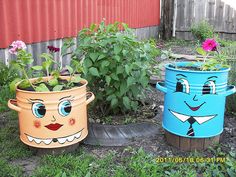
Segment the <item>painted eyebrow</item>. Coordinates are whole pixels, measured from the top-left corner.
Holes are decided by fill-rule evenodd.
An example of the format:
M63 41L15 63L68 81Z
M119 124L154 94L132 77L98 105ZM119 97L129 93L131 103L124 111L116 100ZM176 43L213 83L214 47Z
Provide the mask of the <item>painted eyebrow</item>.
M216 76L212 76L207 78L208 80L212 78L219 78Z
M32 102L35 101L39 101L44 102L44 100L40 99L30 99L28 100Z
M66 96L59 99L59 101L60 101L66 98L70 98L72 96L70 95L71 96Z
M178 74L175 76L182 76L186 78L188 77L182 74Z

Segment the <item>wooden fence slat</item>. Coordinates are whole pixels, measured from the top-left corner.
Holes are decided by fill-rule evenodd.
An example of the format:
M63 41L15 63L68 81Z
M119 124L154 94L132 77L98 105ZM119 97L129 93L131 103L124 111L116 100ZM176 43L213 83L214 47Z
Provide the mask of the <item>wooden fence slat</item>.
M190 29L190 28L193 23L197 23L203 20L207 20L214 28L217 33L219 33L219 37L222 38L232 40L236 40L236 9L234 9L220 0L178 0L177 2L177 6L176 37L182 39L193 39Z

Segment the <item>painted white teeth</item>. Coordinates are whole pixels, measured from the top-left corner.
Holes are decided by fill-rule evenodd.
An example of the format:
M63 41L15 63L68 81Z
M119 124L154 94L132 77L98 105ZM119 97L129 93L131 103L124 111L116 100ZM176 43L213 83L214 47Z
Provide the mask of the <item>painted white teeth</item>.
M33 140L34 139L30 136L27 136L28 139L31 143Z
M58 142L61 144L65 143L67 139L65 138L58 138Z
M37 138L33 138L34 141L38 144L40 144L42 140Z
M79 139L81 137L82 131L81 129L81 131L73 135L67 137L57 138L57 139L60 144L64 144L66 141L71 142L76 138L77 139ZM52 143L52 139L41 139L32 137L28 135L26 135L28 140L31 142L33 142L33 141L38 144L40 144L42 142L47 145L51 144Z
M52 139L45 139L47 140L42 140L46 145L50 144L52 141Z
M70 135L72 136L67 137L67 139L70 143L71 142L74 140L74 135Z
M82 132L81 131L77 133L76 132L75 136L77 139L80 138Z

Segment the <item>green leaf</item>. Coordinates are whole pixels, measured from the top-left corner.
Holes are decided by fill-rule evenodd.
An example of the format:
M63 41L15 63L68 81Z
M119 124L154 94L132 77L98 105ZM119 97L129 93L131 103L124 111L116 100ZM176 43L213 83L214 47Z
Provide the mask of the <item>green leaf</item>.
M105 76L106 83L109 85L110 85L111 79L111 77L109 76Z
M121 58L119 57L121 56L116 55L115 54L114 59L119 62Z
M125 81L122 81L121 85L120 86L120 96L124 95L128 90L127 85Z
M64 86L62 85L56 85L53 89L53 91L61 91L62 90Z
M46 92L50 91L44 83L41 83L40 85L35 88L36 92Z
M11 92L15 92L16 90L16 84L22 80L23 79L17 78L15 78L10 84L10 90Z
M20 89L25 89L30 87L31 86L30 82L26 79L25 79L21 81L19 85L18 85Z
M124 97L123 98L123 102L124 106L128 109L130 109L130 99L126 96Z
M43 67L41 66L32 66L31 68L34 70L39 71L43 69Z
M110 62L105 60L106 61L102 61L101 66L103 68L107 67L108 65L109 67Z
M111 106L112 108L116 107L118 103L118 99L115 97L116 98L112 98L111 102Z
M112 73L111 76L111 78L117 81L119 81L119 80L118 76L114 73Z
M202 49L204 48L197 48L196 50L198 54L205 56L207 55L205 54L207 54L205 50Z
M124 68L122 66L118 66L116 70L116 74L119 74L124 72Z
M130 73L130 69L129 65L125 65L125 71L128 75Z
M98 60L102 59L106 57L106 55L102 54L100 56L99 54Z
M94 76L98 76L99 77L100 76L98 71L97 68L93 67L91 67L90 69L89 67L89 72Z
M88 58L87 57L84 61L84 66L88 68L92 66L92 61Z
M127 82L127 87L128 87L134 83L135 81L136 80L132 77L128 77Z
M58 83L58 82L57 78L54 78L50 80L49 79L48 84L53 87L57 85Z
M98 53L90 53L89 55L93 62L95 62L99 55Z
M73 72L73 68L71 66L67 65L66 67L70 74L70 76Z
M122 51L122 47L118 45L115 45L114 48L114 52L116 55L120 53Z
M78 75L76 75L76 76L72 78L72 82L75 83L79 83L81 81L81 77Z

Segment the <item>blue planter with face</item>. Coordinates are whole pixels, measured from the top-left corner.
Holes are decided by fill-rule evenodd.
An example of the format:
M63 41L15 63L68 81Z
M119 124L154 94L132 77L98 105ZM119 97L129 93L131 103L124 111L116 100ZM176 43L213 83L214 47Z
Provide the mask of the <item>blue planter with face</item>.
M235 93L235 86L228 86L227 83L229 69L224 68L218 71L204 71L184 70L180 67L195 67L201 65L201 63L197 63L193 64L189 62L178 62L174 64L168 64L165 66L166 70L165 75L165 82L161 82L157 83L157 89L165 93L164 102L163 128L172 133L183 137L200 138L205 138L218 135L223 132L224 113L226 96Z

